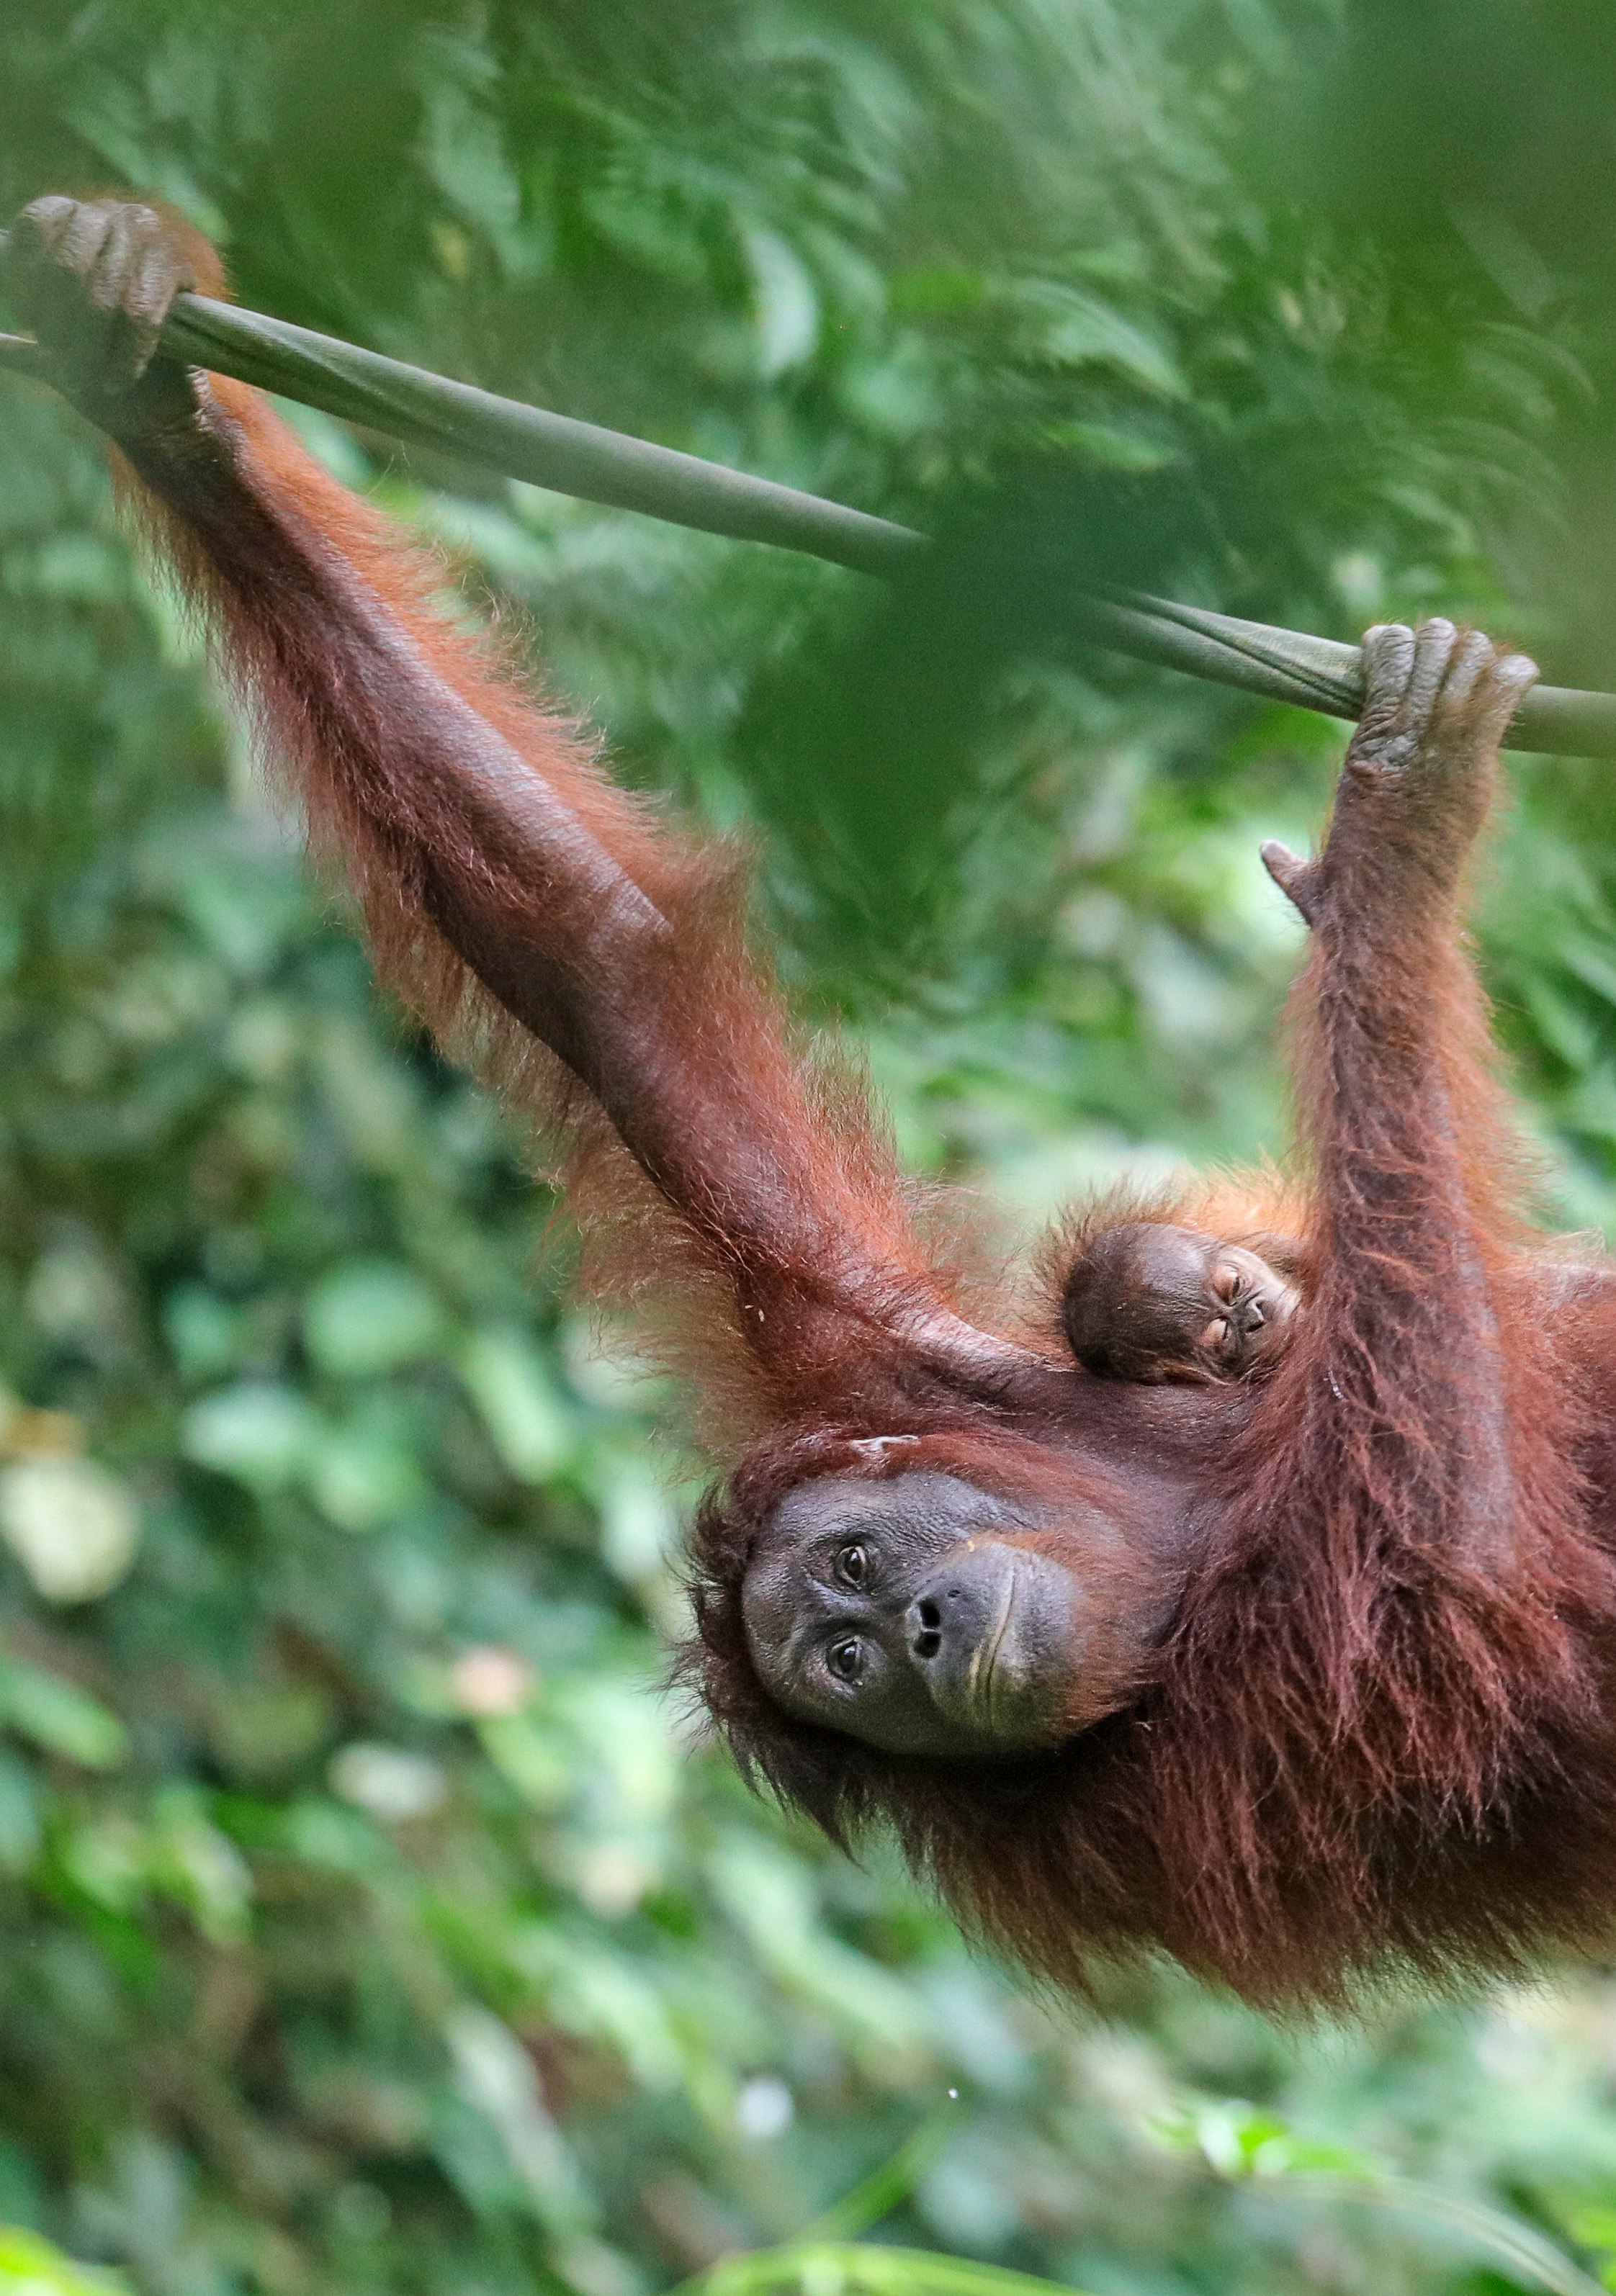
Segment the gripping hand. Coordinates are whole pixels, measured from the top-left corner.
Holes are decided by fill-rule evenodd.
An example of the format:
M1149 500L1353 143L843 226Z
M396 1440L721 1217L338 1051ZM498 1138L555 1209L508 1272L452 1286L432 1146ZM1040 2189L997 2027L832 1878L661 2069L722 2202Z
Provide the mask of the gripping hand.
M210 246L184 221L152 205L109 198L84 201L50 194L24 208L6 236L0 279L8 299L40 345L49 380L88 416L115 432L153 414L157 405L183 389L183 370L156 357L160 332L176 296L189 291L219 291L223 271Z
M1366 702L1344 762L1331 831L1321 856L1308 862L1274 840L1260 849L1269 873L1310 925L1319 922L1349 872L1362 884L1361 863L1379 861L1386 882L1404 882L1408 864L1431 889L1449 891L1490 804L1503 738L1538 670L1525 654L1502 652L1480 631L1459 632L1452 622L1435 617L1415 631L1402 624L1376 626L1363 639Z

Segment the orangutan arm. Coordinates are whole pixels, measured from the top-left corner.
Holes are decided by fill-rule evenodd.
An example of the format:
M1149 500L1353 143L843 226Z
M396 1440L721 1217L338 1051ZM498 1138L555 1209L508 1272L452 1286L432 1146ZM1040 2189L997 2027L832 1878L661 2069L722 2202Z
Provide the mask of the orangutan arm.
M177 291L221 284L217 258L185 226L147 206L51 198L27 209L12 232L6 281L47 352L59 386L112 438L138 484L160 546L210 615L227 672L255 707L275 757L291 767L317 834L340 853L363 904L378 965L442 1035L462 1041L488 1028L467 1005L471 979L566 1065L682 1226L684 1257L718 1277L775 1410L808 1390L827 1409L841 1383L859 1393L873 1362L906 1357L942 1376L987 1376L1018 1353L956 1316L910 1230L895 1169L857 1088L831 1095L813 1083L791 1040L777 996L743 946L729 857L672 831L608 779L575 726L542 708L436 604L440 572L317 465L255 392L154 357L162 316Z
M1292 1435L1276 1457L1296 1486L1317 1488L1325 1519L1351 1514L1358 1537L1409 1541L1508 1566L1523 1516L1518 1423L1542 1336L1515 1330L1519 1302L1504 1276L1516 1218L1509 1185L1518 1158L1492 1070L1484 1004L1460 937L1457 899L1464 864L1494 793L1501 735L1536 671L1523 655L1499 655L1484 636L1432 620L1417 634L1396 625L1368 633L1366 709L1348 752L1326 844L1312 864L1270 846L1264 860L1313 926L1313 947L1301 986L1300 1116L1317 1171L1317 1280L1264 1417L1292 1413Z

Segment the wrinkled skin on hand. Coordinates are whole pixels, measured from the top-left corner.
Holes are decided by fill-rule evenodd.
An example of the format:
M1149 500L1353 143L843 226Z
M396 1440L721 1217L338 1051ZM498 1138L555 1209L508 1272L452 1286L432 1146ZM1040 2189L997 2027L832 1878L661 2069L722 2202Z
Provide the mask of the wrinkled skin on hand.
M1499 650L1480 630L1463 631L1439 616L1414 630L1401 624L1376 625L1364 636L1365 709L1349 743L1338 796L1338 817L1365 801L1403 824L1404 833L1380 855L1384 865L1397 870L1416 860L1435 885L1453 890L1496 787L1497 754L1514 713L1538 676L1537 666L1525 654ZM1309 924L1316 926L1338 894L1340 841L1310 862L1273 840L1260 849L1267 871Z
M109 198L83 201L50 194L29 204L11 226L5 251L4 284L9 299L47 356L51 381L93 420L135 420L135 407L157 352L161 329L176 296L187 291L219 292L224 269L208 243L169 212L157 206ZM148 406L157 404L168 376L144 395Z

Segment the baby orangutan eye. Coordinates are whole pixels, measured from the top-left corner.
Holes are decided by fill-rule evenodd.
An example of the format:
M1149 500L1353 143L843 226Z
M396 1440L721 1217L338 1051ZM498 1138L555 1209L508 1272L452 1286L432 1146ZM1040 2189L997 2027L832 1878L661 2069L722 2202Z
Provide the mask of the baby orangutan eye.
M861 1544L854 1543L841 1549L836 1559L836 1575L844 1585L856 1589L864 1587L868 1576L868 1557L866 1549Z
M1199 1345L1208 1352L1216 1353L1225 1349L1230 1335L1230 1325L1227 1319L1220 1316L1210 1321L1204 1328L1200 1336Z
M1240 1288L1240 1276L1237 1269L1226 1263L1213 1267L1210 1275L1210 1288L1217 1297L1226 1301L1232 1301Z
M862 1671L863 1653L861 1642L855 1638L850 1638L833 1645L827 1653L826 1663L831 1672L840 1680L850 1683L857 1679Z

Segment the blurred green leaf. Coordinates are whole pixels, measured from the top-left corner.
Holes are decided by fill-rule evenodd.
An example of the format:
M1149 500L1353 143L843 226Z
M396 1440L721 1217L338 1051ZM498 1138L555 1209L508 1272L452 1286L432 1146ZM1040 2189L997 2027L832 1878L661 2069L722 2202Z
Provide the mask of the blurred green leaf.
M431 1291L410 1269L396 1263L376 1260L340 1265L323 1276L311 1292L305 1308L304 1326L307 1343L318 1367L337 1376L365 1376L387 1372L431 1352L443 1334L442 1311Z
M82 1688L60 1675L12 1658L0 1659L0 1720L41 1748L91 1769L115 1769L127 1759L129 1749L127 1731L118 1717Z
M119 2275L78 2262L37 2236L18 2228L0 2226L0 2286L19 2296L115 2296L128 2285Z
M251 1382L216 1392L192 1406L185 1417L183 1440L187 1457L250 1483L273 1488L288 1482L311 1456L319 1433L320 1418L307 1400L291 1390L275 1383Z
M460 1373L505 1466L522 1480L542 1484L563 1464L573 1451L574 1439L568 1415L544 1357L524 1332L508 1326L482 1328L471 1336L459 1354Z

